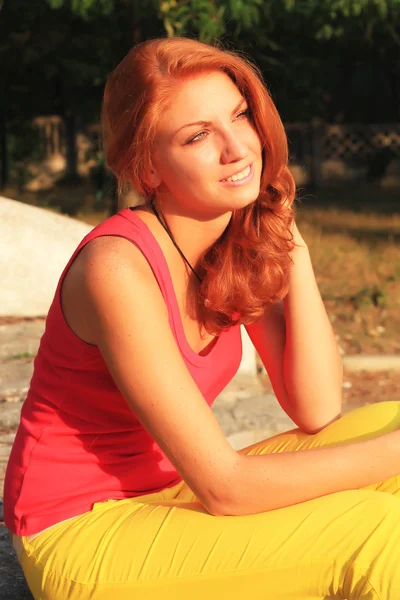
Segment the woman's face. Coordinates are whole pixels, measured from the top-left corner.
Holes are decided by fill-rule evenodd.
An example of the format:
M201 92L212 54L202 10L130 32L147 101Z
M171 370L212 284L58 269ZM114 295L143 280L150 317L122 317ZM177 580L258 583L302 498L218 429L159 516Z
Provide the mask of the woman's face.
M153 162L157 192L163 203L168 202L169 208L180 213L203 219L212 218L233 210L242 208L256 200L259 194L262 165L261 142L248 114L248 105L236 86L226 74L219 72L212 72L186 80L175 90L168 110L163 113L160 119ZM233 175L236 181L225 181Z

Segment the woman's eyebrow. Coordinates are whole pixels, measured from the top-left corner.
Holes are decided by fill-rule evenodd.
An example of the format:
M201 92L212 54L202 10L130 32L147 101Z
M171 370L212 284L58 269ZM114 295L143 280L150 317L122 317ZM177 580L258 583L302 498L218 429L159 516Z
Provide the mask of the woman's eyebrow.
M190 123L184 125L178 129L175 133L175 135L180 131L185 128L196 125L209 125L212 123L209 121L198 121ZM232 112L232 115L239 110L242 105L246 102L245 98L242 98L239 103L234 109Z

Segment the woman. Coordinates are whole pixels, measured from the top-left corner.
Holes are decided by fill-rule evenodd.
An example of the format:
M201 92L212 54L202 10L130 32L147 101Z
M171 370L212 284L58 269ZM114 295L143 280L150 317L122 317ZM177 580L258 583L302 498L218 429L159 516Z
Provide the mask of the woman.
M113 72L106 86L103 113L107 164L116 173L121 189L136 188L146 200L136 211L126 208L96 227L81 243L63 272L49 314L7 472L5 502L6 520L33 596L40 600L225 598L296 599L337 597L397 599L400 592L399 548L400 536L400 405L395 402L369 406L340 418L342 374L336 343L314 279L309 252L293 220L294 183L287 167L287 145L281 121L256 69L237 55L190 39L155 39L136 46ZM269 374L279 403L299 428L237 452L226 441L209 407L237 371L241 358L240 323L245 324Z

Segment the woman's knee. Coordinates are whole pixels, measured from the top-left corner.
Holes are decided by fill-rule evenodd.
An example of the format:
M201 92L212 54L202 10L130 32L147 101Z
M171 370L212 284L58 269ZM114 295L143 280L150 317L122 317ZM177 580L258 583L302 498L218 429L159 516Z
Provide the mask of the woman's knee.
M355 409L340 418L346 418L352 415L357 415L367 419L374 419L378 418L380 424L395 422L400 423L400 401L385 401L383 402L377 402L365 405Z
M332 423L313 437L310 446L329 446L360 441L374 438L396 430L400 428L400 402L392 402L388 401L364 406L347 413L338 420Z
M359 549L363 548L366 544L371 550L375 549L379 553L384 548L394 542L397 548L400 544L400 499L388 493L375 491L360 491L361 502L359 516L361 518L354 520L354 534L356 538L359 533Z
M370 491L365 491L366 497L364 502L365 506L365 513L376 518L386 518L395 520L400 526L400 499L386 492Z

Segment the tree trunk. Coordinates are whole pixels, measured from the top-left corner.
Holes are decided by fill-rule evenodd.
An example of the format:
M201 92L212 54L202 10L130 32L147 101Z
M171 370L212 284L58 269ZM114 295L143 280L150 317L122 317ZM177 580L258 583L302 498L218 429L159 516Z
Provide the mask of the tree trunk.
M396 62L394 68L392 67L389 71L389 80L391 85L391 89L393 101L394 119L396 121L400 120L400 60L398 63L399 68L395 68L397 67Z
M7 122L5 100L3 97L2 109L1 107L0 112L0 153L1 163L0 186L0 190L4 190L8 183L9 167L8 155L7 132Z
M77 158L76 135L76 116L69 110L67 114L64 118L66 141L66 153L67 167L65 181L72 184L76 184L80 183L80 178L77 171Z
M112 174L111 179L111 197L110 212L110 216L117 214L119 210L118 184L117 178L116 178L114 174Z

